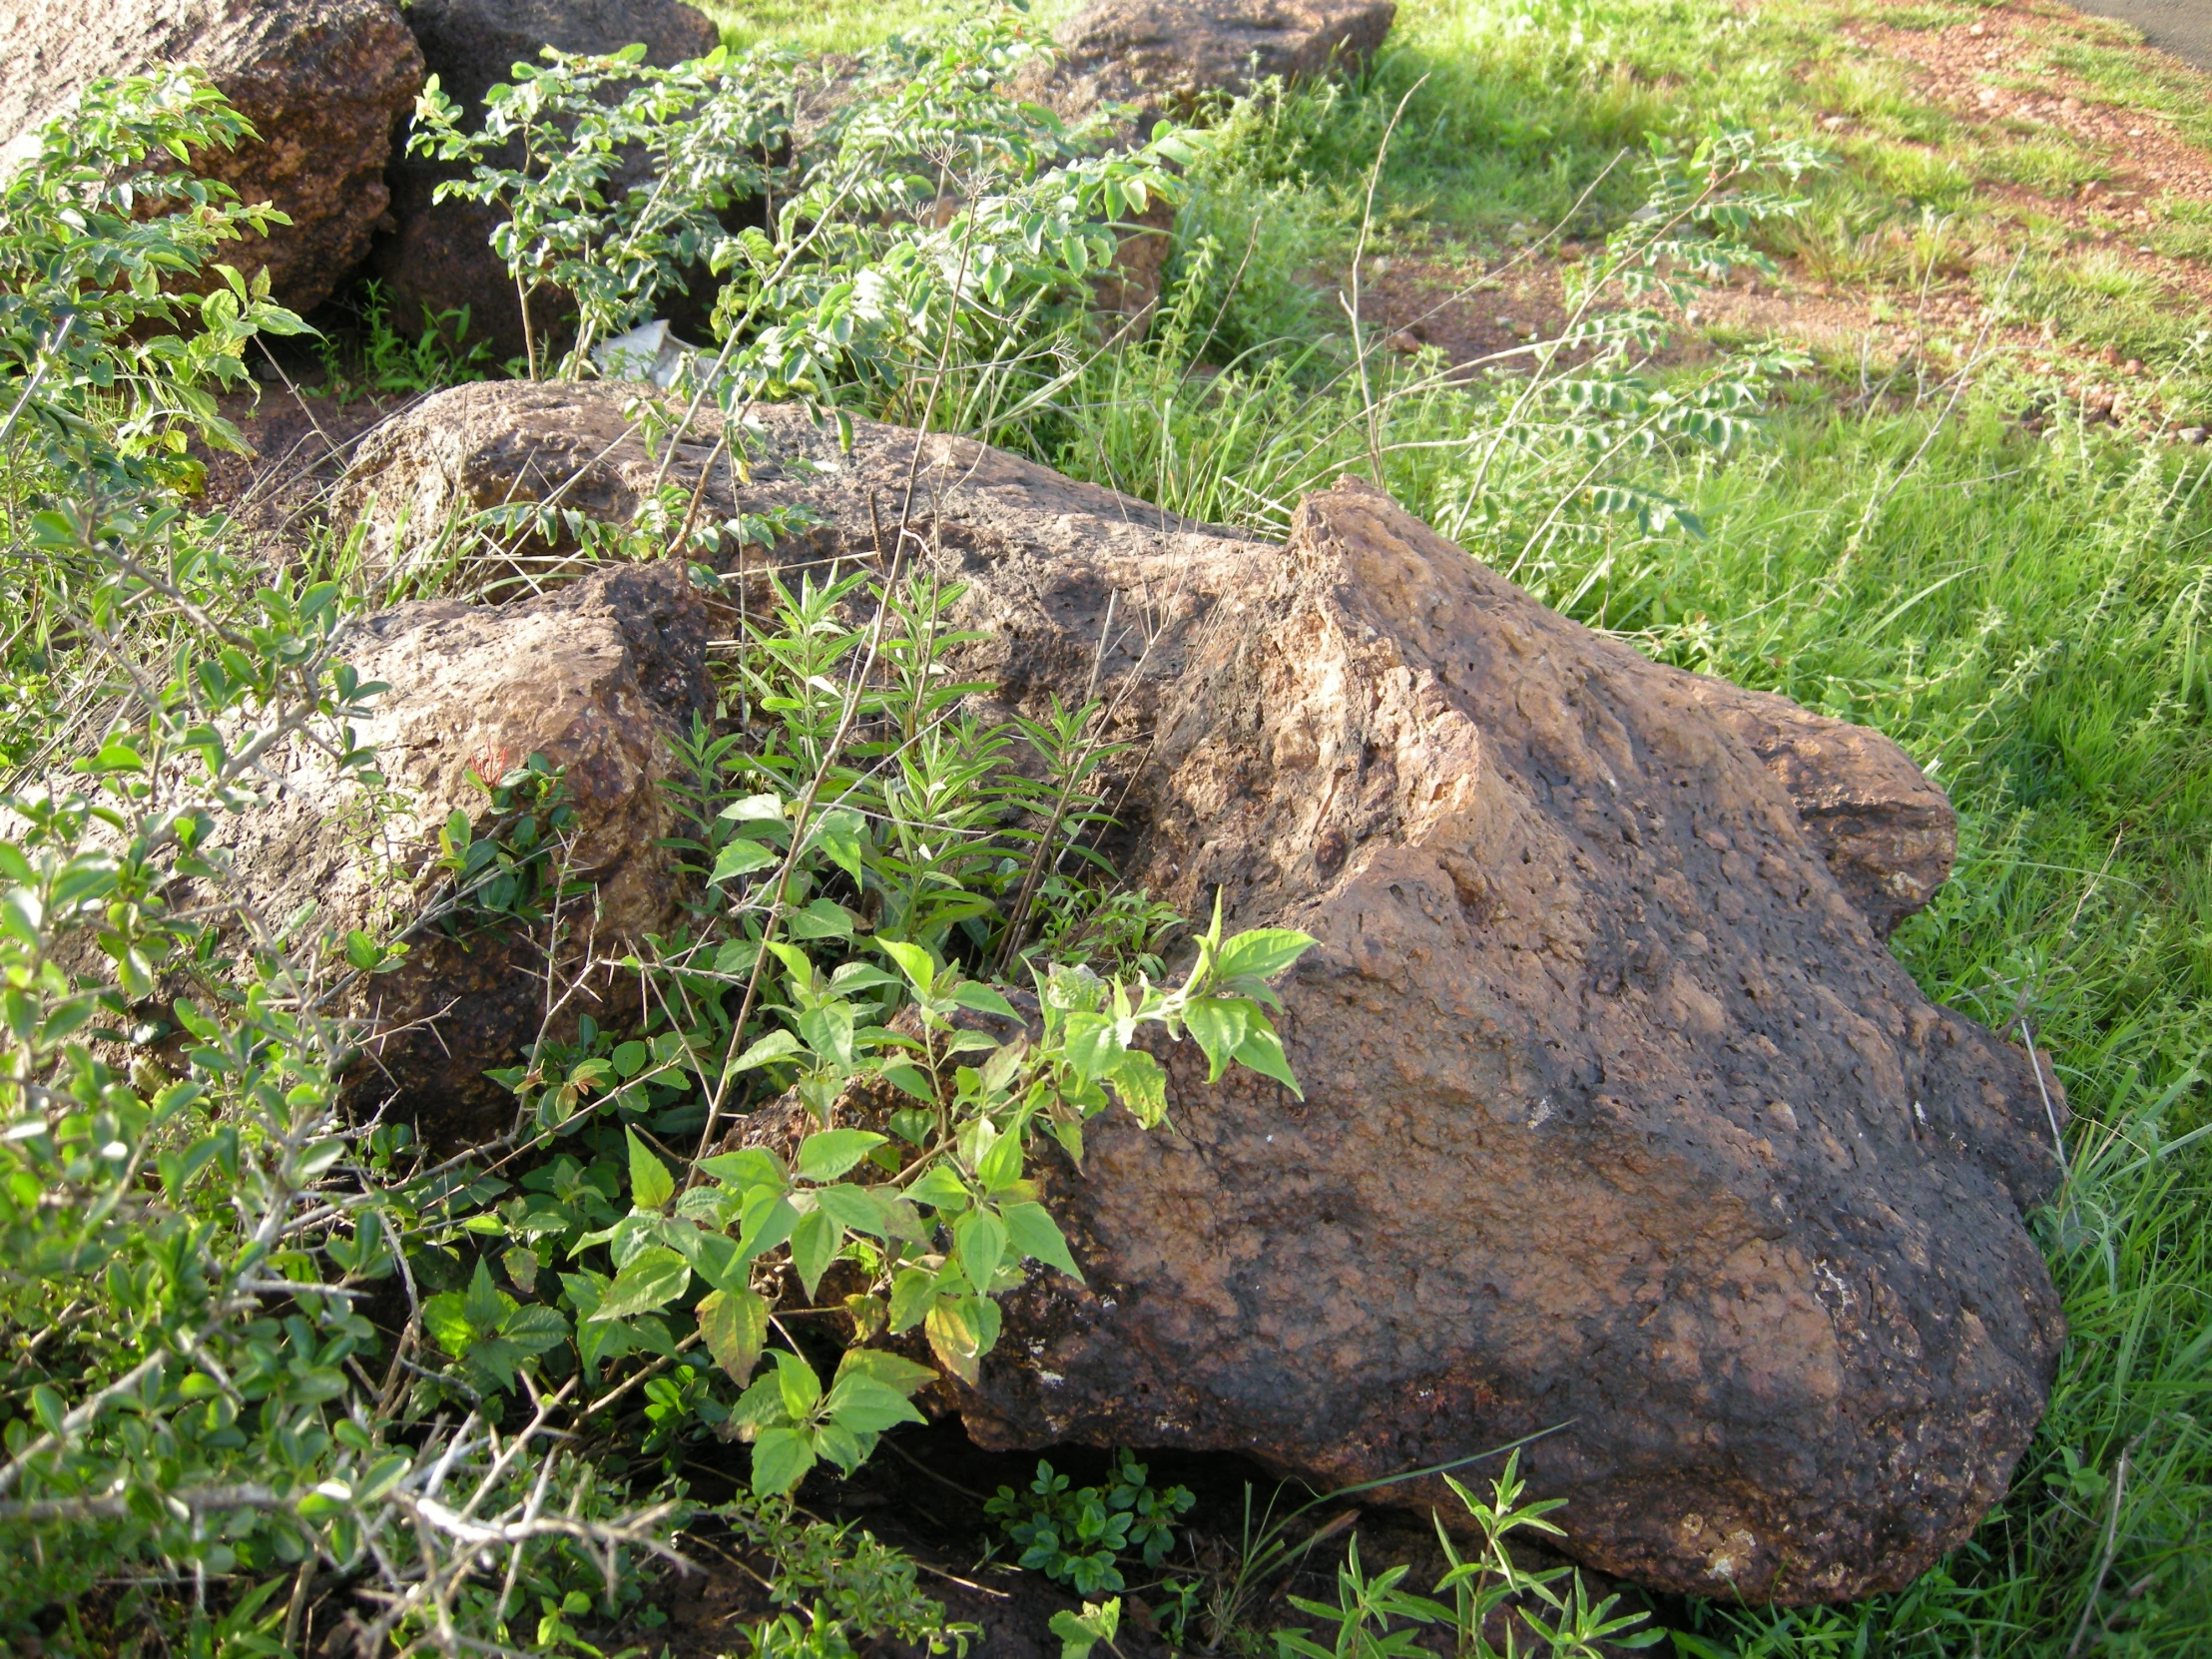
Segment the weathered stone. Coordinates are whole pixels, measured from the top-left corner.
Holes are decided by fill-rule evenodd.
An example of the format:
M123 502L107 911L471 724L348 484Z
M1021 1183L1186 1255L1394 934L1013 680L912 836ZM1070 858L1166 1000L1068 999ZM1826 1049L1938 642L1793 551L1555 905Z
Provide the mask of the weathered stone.
M1083 114L1107 105L1134 105L1141 111L1136 126L1143 132L1160 116L1188 116L1208 94L1242 95L1272 76L1294 83L1334 73L1358 73L1381 47L1394 20L1393 0L1096 0L1054 31L1061 62L1044 94L1062 114Z
M260 135L232 152L194 156L195 167L234 188L247 204L272 203L293 222L226 247L219 258L250 276L266 267L277 299L301 311L325 298L368 252L372 232L391 204L384 176L395 118L410 107L423 79L423 58L390 0L0 0L0 37L9 42L9 63L0 85L0 140L17 137L54 115L89 81L178 62L202 67Z
M414 0L406 15L427 66L446 94L464 109L468 131L479 125L488 89L510 80L515 63L539 64L545 46L572 53L605 54L639 42L647 47L646 62L663 68L706 55L719 45L719 31L705 14L679 0ZM488 243L498 219L489 209L467 202L432 202L437 183L458 175L455 167L404 155L395 159L391 174L396 232L375 250L374 271L391 290L395 324L414 332L426 307L433 314L466 307L470 338L487 339L502 358L522 355L525 343L521 305L515 285ZM542 330L555 326L559 309L549 294L532 302L531 323Z
M492 780L537 753L561 769L574 818L566 862L597 889L570 917L561 980L576 972L585 943L614 954L677 918L679 895L671 856L660 844L674 823L655 783L670 774L672 739L713 704L705 673L706 610L679 564L619 567L524 603L491 608L446 601L403 604L363 620L341 652L366 680L388 684L358 734L405 808L375 824L310 755L280 780L269 811L235 820L228 853L261 915L278 922L313 904L304 933L362 928L383 937L419 917L436 893L435 832L456 808L481 831L491 821L489 799L468 774ZM354 1086L368 1100L390 1096L444 1140L502 1125L513 1101L482 1075L487 1068L514 1064L548 1018L544 927L419 928L399 969L357 981L337 1007L370 1025ZM589 981L551 1023L558 1032L595 1003Z
M1001 710L1082 694L1097 664L1114 738L1131 741L1114 855L1125 878L1199 914L1221 894L1229 926L1302 926L1322 941L1284 982L1281 1026L1306 1099L1244 1074L1209 1089L1189 1050L1168 1052L1174 1130L1147 1136L1116 1114L1093 1124L1084 1170L1047 1173L1089 1286L1042 1275L1008 1299L1005 1340L957 1406L977 1440L1000 1447L1075 1441L1235 1449L1325 1489L1465 1457L1523 1434L1533 1490L1565 1499L1566 1548L1591 1565L1667 1589L1790 1603L1899 1587L1964 1536L1998 1496L2041 1410L2063 1327L2046 1272L2020 1220L2055 1179L2036 1076L2023 1052L1922 995L1875 929L1912 908L1949 852L1936 791L1881 737L1660 665L1547 611L1364 485L1347 482L1302 504L1286 547L1193 524L967 441L929 438L921 451L911 554L969 586L958 620L988 633L962 671L999 682ZM807 502L828 522L768 558L866 557L897 528L915 437L863 422L851 454L790 410L768 410L745 495L750 511ZM616 393L581 387L558 409L510 388L520 434L502 453L600 445L574 486L619 509L649 473L641 449L606 424ZM489 486L491 419L467 406L480 441L423 469ZM1433 1480L1391 1489L1396 1501L1452 1502ZM431 430L453 404L434 398L402 420Z

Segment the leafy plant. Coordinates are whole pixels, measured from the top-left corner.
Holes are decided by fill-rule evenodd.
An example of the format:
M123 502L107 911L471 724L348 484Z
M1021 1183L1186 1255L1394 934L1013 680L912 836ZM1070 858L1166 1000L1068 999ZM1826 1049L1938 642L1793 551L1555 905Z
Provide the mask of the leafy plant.
M1492 1497L1485 1503L1452 1475L1442 1476L1464 1505L1484 1547L1471 1559L1463 1558L1440 1514L1433 1521L1448 1567L1428 1597L1402 1588L1411 1568L1399 1564L1371 1577L1363 1568L1355 1533L1337 1573L1338 1598L1334 1604L1292 1595L1291 1606L1335 1629L1325 1642L1314 1639L1312 1626L1278 1629L1274 1637L1277 1654L1289 1659L1406 1659L1429 1651L1421 1631L1436 1626L1450 1632L1453 1652L1465 1659L1497 1659L1498 1654L1543 1653L1554 1659L1600 1659L1608 1652L1652 1646L1664 1638L1642 1612L1619 1612L1618 1594L1591 1601L1576 1568L1527 1569L1515 1560L1506 1541L1514 1531L1559 1532L1544 1516L1563 1505L1560 1499L1521 1504L1516 1449L1492 1484ZM1491 1640L1494 1628L1503 1631L1503 1648Z
M562 773L535 753L488 784L472 767L467 780L486 795L492 819L479 833L465 809L455 807L437 832L434 867L442 872L447 891L441 907L443 926L456 934L504 922L534 923L545 919L552 902L589 891L589 883L567 875L559 860L565 851L562 837L575 821Z
M985 1507L1020 1551L1019 1564L1071 1585L1083 1596L1128 1588L1117 1564L1123 1556L1140 1556L1147 1568L1159 1568L1173 1547L1173 1521L1194 1506L1194 1494L1180 1485L1156 1491L1148 1484L1146 1467L1125 1450L1118 1453L1112 1476L1104 1486L1069 1489L1069 1478L1041 1459L1034 1479L1024 1493L1003 1485Z

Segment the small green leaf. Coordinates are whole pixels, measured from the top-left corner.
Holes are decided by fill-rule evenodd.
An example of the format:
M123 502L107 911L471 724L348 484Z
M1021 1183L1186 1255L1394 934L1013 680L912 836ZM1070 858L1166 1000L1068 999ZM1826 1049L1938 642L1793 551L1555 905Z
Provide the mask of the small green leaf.
M657 1211L667 1205L675 1193L675 1183L671 1174L633 1130L626 1130L633 1204L639 1209Z

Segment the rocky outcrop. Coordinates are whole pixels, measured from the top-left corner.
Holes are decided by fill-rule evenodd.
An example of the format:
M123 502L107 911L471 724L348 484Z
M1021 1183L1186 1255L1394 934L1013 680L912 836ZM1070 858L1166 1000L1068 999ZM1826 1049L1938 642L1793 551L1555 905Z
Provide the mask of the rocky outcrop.
M54 115L87 82L173 62L201 66L260 135L234 152L194 156L195 168L231 186L247 204L271 203L293 222L225 248L220 257L250 276L266 268L276 298L302 311L325 299L368 252L371 236L391 205L384 175L395 120L410 108L423 80L423 58L390 0L0 0L0 38L8 42L9 63L0 84L0 140L18 136Z
M1760 1601L1824 1601L1902 1585L1964 1536L2000 1494L2040 1412L2063 1327L2048 1277L2020 1219L2055 1180L2036 1075L2022 1051L1922 995L1877 932L1919 902L1949 854L1939 796L1887 739L1658 664L1546 610L1365 485L1347 481L1301 505L1286 546L1192 524L984 447L931 438L917 460L919 554L968 587L958 620L988 634L965 667L1017 709L1100 684L1126 751L1117 861L1124 877L1199 913L1220 893L1230 926L1298 925L1322 941L1284 982L1282 1028L1305 1098L1245 1075L1208 1088L1187 1051L1168 1052L1174 1130L1148 1136L1114 1114L1093 1124L1084 1169L1047 1176L1088 1284L1041 1276L1008 1299L1005 1340L957 1406L978 1441L1000 1447L1076 1441L1236 1449L1323 1489L1458 1459L1528 1434L1523 1466L1582 1561L1657 1587ZM766 562L869 553L877 523L894 533L915 437L863 423L850 454L791 411L768 411L746 489L748 511L806 502L825 523ZM474 389L513 411L506 455L600 445L572 487L618 508L650 478L642 450L607 426L610 390ZM382 467L394 499L432 499L407 480L493 476L488 406L447 393L408 415L422 454L448 414L484 436L414 464L398 449ZM1452 1501L1433 1481L1391 1489L1396 1501ZM436 526L383 524L398 550Z
M595 897L572 907L557 968L573 975L587 945L616 955L680 914L672 857L659 843L674 828L656 782L671 773L670 743L713 703L705 673L706 611L679 564L616 568L523 604L489 608L447 601L403 604L363 620L340 651L365 681L387 684L357 739L371 747L400 808L376 819L309 757L281 779L268 811L235 819L227 855L256 909L271 921L308 914L295 933L405 935L409 949L397 970L354 980L335 1007L365 1020L370 1033L352 1085L368 1101L390 1097L442 1142L503 1125L513 1100L484 1078L486 1068L514 1065L548 1018L546 931L462 915L454 924L414 925L441 895L433 859L437 829L459 808L480 832L497 827L471 771L490 781L537 753L561 770L574 819L564 860L594 884ZM552 1022L557 1033L595 1002L589 982Z
M1241 96L1269 77L1296 83L1334 73L1357 74L1380 49L1395 18L1393 0L1095 0L1054 31L1061 62L1042 93L1064 115L1080 115L1107 105L1135 105L1139 132L1163 116L1186 117L1211 93Z
M510 81L513 64L541 62L542 48L600 55L642 42L650 64L665 68L713 52L720 33L704 14L679 0L414 0L406 14L430 74L437 75L442 90L465 110L470 131L480 123L484 96L493 85ZM392 292L394 323L413 331L426 308L433 314L466 307L470 337L489 340L502 358L522 355L525 343L520 302L513 282L488 244L497 221L490 209L466 202L433 203L436 184L455 175L455 169L417 156L396 158L391 172L397 232L375 250L374 271ZM532 324L553 325L557 316L550 297L532 306Z

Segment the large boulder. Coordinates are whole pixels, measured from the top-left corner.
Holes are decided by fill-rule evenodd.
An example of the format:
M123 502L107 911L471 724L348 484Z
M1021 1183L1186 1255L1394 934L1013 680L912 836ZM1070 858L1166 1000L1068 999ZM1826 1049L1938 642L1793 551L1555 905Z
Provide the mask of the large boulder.
M656 783L671 775L674 740L714 704L704 668L708 613L680 564L616 567L529 601L496 608L446 601L405 603L362 620L339 650L365 681L387 684L357 738L374 749L392 798L376 817L310 753L276 782L268 811L231 820L227 852L241 891L271 923L293 919L296 938L360 929L409 944L397 970L351 979L332 1007L362 1020L366 1034L352 1089L368 1105L387 1098L443 1144L503 1128L513 1103L484 1073L514 1063L545 1027L562 1034L605 990L581 969L587 951L616 956L679 920L683 896L672 856L661 844L675 823ZM566 911L563 942L548 955L549 925L508 925L470 913L422 924L439 909L440 873L433 863L438 828L459 808L479 834L498 831L489 797L469 775L494 780L535 754L559 769L573 818L561 863L596 889Z
M301 311L323 300L363 258L391 203L384 176L395 119L408 110L423 81L423 58L391 0L0 0L0 37L12 43L0 91L0 141L17 140L55 114L89 81L175 62L202 66L260 136L231 153L195 155L194 166L231 186L251 205L270 201L293 223L227 248L222 258L249 276L266 268L278 300Z
M1208 94L1243 95L1264 80L1309 81L1331 73L1357 74L1378 53L1395 18L1395 0L1094 0L1054 31L1060 61L1044 95L1062 114L1077 115L1108 105L1135 105L1142 131L1161 116L1188 117Z
M489 88L510 81L515 63L539 64L546 46L570 53L609 54L636 43L647 46L646 62L664 68L706 55L719 45L719 30L705 14L679 0L413 0L406 15L429 71L467 115L466 129L478 127ZM397 231L377 247L372 268L391 292L395 325L414 331L426 310L434 315L465 307L471 338L488 340L501 357L521 356L525 345L521 305L514 283L488 244L498 220L490 209L466 202L433 203L435 186L463 170L422 158L400 155L390 171ZM552 324L557 312L550 297L532 305L532 326Z
M998 683L1001 710L1081 697L1095 672L1129 754L1115 853L1125 878L1200 914L1221 894L1229 926L1301 926L1322 941L1285 981L1282 1029L1306 1097L1244 1074L1209 1088L1187 1051L1169 1051L1173 1130L1149 1135L1114 1115L1092 1126L1084 1169L1047 1176L1088 1285L1042 1275L1009 1299L1005 1339L957 1407L977 1440L1001 1448L1067 1441L1234 1449L1324 1489L1450 1461L1531 1433L1523 1464L1584 1562L1666 1589L1792 1603L1899 1587L1963 1537L1997 1498L2042 1409L2063 1324L2022 1216L2055 1182L2039 1076L2024 1052L1922 994L1877 931L1921 902L1949 863L1949 811L1905 754L1877 734L1660 664L1548 611L1365 485L1347 481L1301 505L1287 546L1196 525L968 441L929 438L917 460L916 553L968 587L959 622L988 632L965 670ZM651 486L651 459L609 423L619 392L512 388L435 397L401 419L423 458L382 467L392 503L481 494L497 458L557 449L583 458L568 486L620 512ZM746 509L810 504L824 525L755 561L869 555L905 499L915 435L863 422L851 453L790 410L769 410L755 448ZM378 502L393 546L436 535ZM439 451L430 439L452 415L481 436ZM1382 1495L1451 1507L1433 1480ZM513 411L502 437L483 398Z

